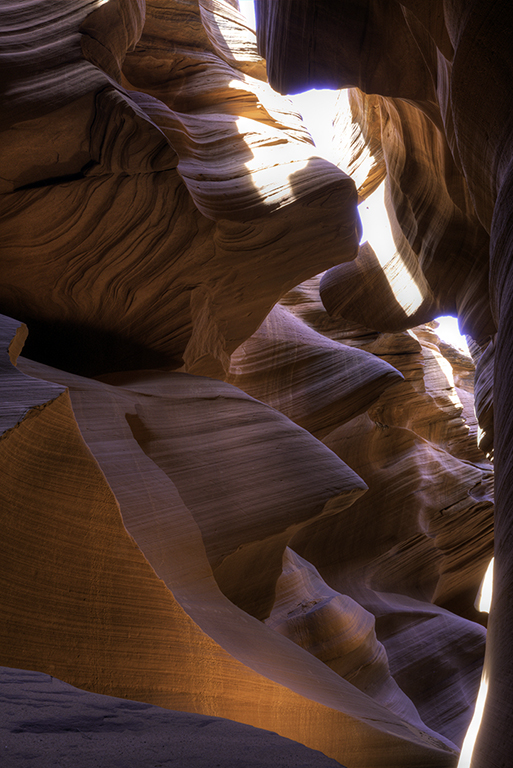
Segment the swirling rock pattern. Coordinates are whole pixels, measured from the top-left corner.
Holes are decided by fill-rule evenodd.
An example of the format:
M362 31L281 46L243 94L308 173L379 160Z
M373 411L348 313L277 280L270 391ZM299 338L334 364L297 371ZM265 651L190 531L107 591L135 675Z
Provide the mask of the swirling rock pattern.
M319 334L362 349L392 364L404 377L387 388L365 413L326 434L322 440L346 460L367 482L370 490L350 509L368 522L348 530L342 517L321 535L322 522L304 535L305 551L298 551L323 571L334 552L335 568L351 573L349 562L354 557L359 569L363 562L358 554L358 537L363 533L361 544L364 561L371 555L373 534L380 554L371 569L377 580L367 585L387 591L405 592L413 597L432 600L473 620L478 618L473 608L474 598L492 553L493 543L493 470L478 447L475 419L468 411L469 380L461 381L461 370L471 373L472 361L441 342L432 329L426 325L398 334L379 333L331 319L322 305L318 290L319 280L315 279L298 286L284 298L283 304ZM369 469L377 473L372 480L366 474ZM340 540L333 534L340 524ZM344 592L338 581L330 585ZM380 523L389 528L379 534ZM413 524L412 536L405 530ZM314 544L317 534L324 540ZM434 505L429 513L425 503ZM383 485L377 480L382 471ZM407 568L401 577L402 563ZM373 518L380 509L378 522ZM352 529L357 539L352 541Z
M460 696L464 689L471 702L476 694L485 638L473 604L493 548L493 513L492 470L477 447L476 425L468 413L469 377L473 368L471 360L442 342L430 327L422 326L404 334L380 334L331 319L319 299L318 280L310 280L285 296L282 304L320 338L347 344L349 350L359 346L402 371L404 379L389 386L364 414L325 434L324 442L348 462L369 485L369 490L347 513L308 527L294 537L290 545L318 568L330 586L378 617L377 633L390 621L395 628L392 644L397 674L401 677L400 652L402 632L430 633L439 648L444 647L446 631L465 638L468 653L464 674L442 672L439 678L431 667L431 651L422 652L423 642L413 644L419 668L424 668L440 699L451 703L441 717L430 695L424 698L419 685L411 696L426 723L461 745L472 709ZM291 618L316 611L310 599L299 600L299 589ZM306 642L307 630L294 630L297 643ZM438 605L466 617L466 621L434 607ZM275 363L279 373L281 356L269 356L269 364ZM431 617L421 630L419 616ZM283 341L275 338L275 349L283 350ZM378 635L386 643L391 643L387 634ZM287 326L274 324L275 334L281 329ZM262 346L260 329L257 349ZM274 381L271 368L267 380ZM296 378L303 381L302 370ZM385 604L387 621L382 613Z
M1 323L0 404L0 662L10 667L43 672L87 691L256 726L301 742L350 768L454 767L475 700L483 659L485 630L473 602L492 552L491 454L494 415L500 493L495 597L487 664L492 681L476 766L502 764L497 731L508 718L508 674L497 674L513 619L498 620L508 599L509 399L509 136L508 87L508 29L499 2L463 10L457 3L343 3L258 0L259 46L233 0L75 0L63 6L19 0L0 9L3 108L0 126ZM352 154L335 165L319 156L299 115L271 86L286 92L312 85L352 86L349 107L335 119L340 143ZM363 244L356 204L384 183L394 250ZM440 342L429 322L440 312L458 312L477 364L476 403L482 434L472 413L474 363ZM472 91L468 61L480 64ZM474 114L468 109L476 92L482 95Z
M389 252L378 242L375 254L368 244L362 248L355 263L334 267L324 278L323 295L331 312L382 331L397 331L434 319L437 315L458 314L462 330L484 345L495 331L488 293L488 266L489 236L477 218L466 183L450 153L445 136L432 118L416 107L403 101L363 95L360 91L350 91L351 120L360 125L363 137L373 148L378 144L386 162L385 199L396 247L395 252ZM362 294L379 292L382 298L377 309L362 302ZM371 167L369 184L375 175ZM361 154L357 145L351 151ZM450 254L449 263L442 261Z
M390 673L386 651L376 637L374 616L349 597L338 593L327 585L313 566L288 548L284 556L283 571L278 581L276 599L272 614L266 623L320 659L337 673L408 721L420 725L421 721L416 710L392 677Z
M149 408L160 413L163 399L174 402L164 378L181 383L187 375L142 372L121 387L70 375L24 360L22 375L30 386L30 374L69 385L63 395L9 432L0 443L2 469L12 482L2 485L2 545L3 611L10 620L2 624L2 657L12 666L41 669L81 687L173 708L223 716L267 728L276 727L281 733L362 768L368 759L417 763L450 764L455 751L424 729L414 728L340 678L324 664L235 606L219 590L207 560L202 534L171 477L140 448L154 424L144 426ZM362 493L363 482L315 439L272 410L225 385L206 379L203 386L211 390L214 407L224 407L223 400L231 395L250 403L246 421L237 428L251 431L255 423L251 404L270 415L271 423L284 425L291 435L307 441L306 462L323 455L327 482L337 513L343 491ZM192 417L194 406L203 407L202 379L196 379L192 390L186 387L187 405L178 398L175 405ZM196 469L197 480L206 473L205 463L200 461ZM282 461L295 463L295 455L285 450ZM369 739L365 755L359 750L363 739ZM271 538L277 523L269 517ZM302 511L295 509L296 528ZM142 425L135 424L139 406ZM305 716L312 725L305 732Z
M31 56L23 57L24 43L14 34L4 57L16 64L7 71L8 114L19 122L8 130L6 194L2 211L3 311L30 324L32 334L27 351L39 358L86 375L149 366L180 367L185 359L189 372L220 374L228 364L229 354L256 329L282 293L313 272L354 256L357 246L356 194L353 182L334 165L314 155L311 141L297 115L255 75L264 76L264 66L239 13L227 3L190 3L147 4L77 3L76 12L65 15L27 2L19 12L3 8L3 27L17 29L20 14L30 25ZM42 49L39 67L52 78L43 41L48 33L55 37L53 95L43 111L41 89L31 59ZM228 57L229 43L239 28L245 34L243 47ZM323 240L320 263L318 233L321 222L330 221ZM240 251L252 252L242 271L239 264ZM24 152L36 134L35 149ZM291 264L290 251L299 256Z
M497 328L493 403L497 489L495 596L488 650L489 686L482 728L472 758L472 767L503 765L513 746L498 735L506 731L512 715L510 648L513 634L513 620L507 596L511 589L511 493L513 470L510 450L513 422L509 405L511 398L511 196L512 162L511 89L513 16L508 2L463 4L449 1L386 4L380 0L335 6L327 2L292 4L290 0L257 0L260 50L266 55L271 84L283 92L324 85L359 88L356 119L365 138L377 128L386 163L391 217L398 252L404 255L405 266L419 268L437 302L450 301L460 317L460 324L484 352ZM491 453L491 351L478 370L479 411L485 432L483 448ZM353 275L342 268L335 279L348 287ZM377 99L380 105L380 120L366 119L366 106L375 113ZM369 311L367 323L378 330L378 318ZM352 309L341 300L341 316ZM458 249L462 242L469 243L465 253ZM309 29L308 37L299 33L299 29ZM376 133L368 138L375 145Z
M228 381L280 411L319 438L364 411L377 400L383 391L402 378L397 369L373 355L322 336L280 305L276 305L256 333L232 355Z

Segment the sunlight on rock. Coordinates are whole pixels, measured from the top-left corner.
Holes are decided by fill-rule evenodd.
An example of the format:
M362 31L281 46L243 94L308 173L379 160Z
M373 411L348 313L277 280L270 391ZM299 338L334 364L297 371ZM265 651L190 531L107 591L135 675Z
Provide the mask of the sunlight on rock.
M476 608L481 612L490 613L493 594L493 584L494 562L494 557L490 561L490 562L484 577L478 594L476 600Z
M445 341L453 345L457 349L468 355L469 355L469 351L468 344L464 336L461 335L458 325L458 320L456 317L448 316L441 316L436 319L436 321L439 325L435 332Z
M36 767L66 763L54 734L66 731L90 756L97 724L113 750L114 729L51 705L45 694L108 697L113 727L135 714L138 746L146 742L152 705L192 717L212 745L203 768L242 765L214 734L225 727L237 733L251 765L370 768L454 768L465 739L461 766L499 768L513 750L510 652L513 615L508 616L513 472L510 323L513 312L508 196L513 158L508 98L513 55L500 3L408 3L257 0L258 35L235 0L71 0L65 3L13 0L1 4L3 103L0 140L0 675L24 693L0 699L0 716L9 709L8 768L25 768L35 743L49 747ZM504 589L496 591L489 631L482 611L489 608L494 545L494 423L498 458L496 572ZM317 759L280 760L273 747L283 737L317 752ZM457 315L472 354L446 342L450 321L441 315ZM260 762L243 734L247 727L261 730L268 757ZM188 729L175 760L187 766L196 742ZM27 719L31 702L41 706L35 719ZM481 688L487 630L490 640Z
M486 661L482 677L473 717L462 746L460 757L458 764L458 768L469 768L471 761L475 742L479 731L487 696L489 680L486 670ZM489 613L491 606L493 594L493 582L494 558L491 559L476 599L476 609L481 612Z
M486 673L484 670L472 720L463 743L457 768L470 768L474 746L480 727L487 696L489 681Z
M363 225L363 231L362 242L367 241L372 247L387 279L391 289L398 303L409 317L413 315L423 303L423 296L404 260L399 254L392 233L384 202L385 186L384 181L374 193L359 206L360 217Z

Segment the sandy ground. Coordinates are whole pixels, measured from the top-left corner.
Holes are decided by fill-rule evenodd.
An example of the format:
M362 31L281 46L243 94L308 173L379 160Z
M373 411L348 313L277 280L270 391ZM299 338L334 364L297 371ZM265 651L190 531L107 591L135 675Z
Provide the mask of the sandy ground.
M207 768L339 768L340 764L319 752L270 732L221 718L171 711L144 703L95 694L78 689L46 674L2 667L0 671L0 765L4 768Z

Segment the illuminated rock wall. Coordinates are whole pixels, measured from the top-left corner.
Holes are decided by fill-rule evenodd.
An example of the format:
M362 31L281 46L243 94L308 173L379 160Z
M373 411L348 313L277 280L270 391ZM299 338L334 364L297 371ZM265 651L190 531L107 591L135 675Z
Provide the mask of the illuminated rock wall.
M5 90L1 134L1 366L0 370L1 570L0 664L48 673L86 690L255 725L301 742L352 768L453 766L473 711L483 661L485 630L473 602L493 550L491 466L479 448L473 405L473 363L442 343L427 323L442 311L459 310L480 352L493 328L488 302L485 223L448 148L455 142L412 104L426 86L413 42L400 55L415 57L404 92L366 98L362 81L352 98L354 147L370 147L376 161L360 183L317 154L299 114L266 83L266 65L235 1L74 2L64 7L20 1L1 8ZM272 2L259 8L273 86L286 90L302 84L279 79L295 67L296 23L309 4ZM399 254L387 270L369 247L359 247L358 199L380 184L387 171ZM479 359L478 415L493 439L490 346ZM399 304L390 287L397 272L416 276L420 304ZM386 125L401 126L408 147L379 128L386 109ZM284 35L280 61L273 41L284 18ZM425 183L425 209L414 196Z

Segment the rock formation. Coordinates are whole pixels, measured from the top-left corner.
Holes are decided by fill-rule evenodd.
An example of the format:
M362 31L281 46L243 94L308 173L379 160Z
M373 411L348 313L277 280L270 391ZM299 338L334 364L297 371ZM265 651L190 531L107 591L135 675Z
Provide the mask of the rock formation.
M378 0L344 4L256 0L260 49L266 57L270 82L278 91L292 93L314 86L351 88L352 129L344 144L354 144L354 169L360 174L359 191L364 198L386 175L386 199L399 258L380 258L366 251L353 264L338 266L328 272L321 287L326 295L326 307L344 319L365 323L378 330L390 331L432 319L437 312L457 312L462 330L471 336L479 359L476 384L477 412L482 422L484 451L495 453L497 474L496 552L493 605L487 655L488 696L471 766L502 766L513 746L504 737L512 717L510 648L513 624L508 595L511 589L510 515L513 465L509 457L512 426L511 399L511 225L511 90L513 15L508 3L409 2L388 4ZM401 273L415 280L420 300L413 306L394 297L393 288ZM375 312L371 303L362 306L363 283L370 288L390 285L383 298L392 311L390 320L382 308ZM371 171L367 177L361 172L365 163Z
M493 549L492 451L500 472L495 594L487 659L491 684L473 766L499 766L505 748L493 735L508 716L508 614L508 514L508 338L507 99L494 110L509 61L507 11L487 3L465 10L455 3L409 3L258 0L258 40L239 12L237 0L74 0L67 7L19 0L1 8L4 109L1 123L0 450L1 665L44 673L90 692L263 728L305 745L350 768L454 766L474 709L483 662L486 621L473 605ZM344 170L320 157L286 94L313 86L351 87L350 107L335 120ZM362 243L357 205L384 181L395 246L393 253ZM456 313L471 342L473 360L440 341L433 320L442 313ZM482 63L472 88L468 73L470 56ZM481 99L474 114L469 107L473 93Z

